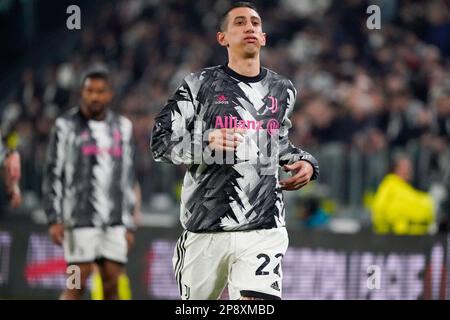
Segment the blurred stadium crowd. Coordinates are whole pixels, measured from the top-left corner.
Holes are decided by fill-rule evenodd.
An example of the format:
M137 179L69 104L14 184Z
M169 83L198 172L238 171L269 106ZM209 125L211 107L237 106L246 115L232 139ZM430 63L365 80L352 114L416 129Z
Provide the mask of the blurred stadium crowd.
M449 202L444 199L450 192L450 3L446 0L420 1L416 0L342 1L320 0L282 0L278 1L257 1L263 21L263 28L268 35L268 45L263 51L262 64L293 80L300 93L293 117L292 141L317 156L321 166L321 175L318 182L300 192L288 195L289 217L300 227L303 211L318 209L335 218L349 218L363 226L370 223L368 212L371 196L388 169L391 156L399 150L410 154L414 165L414 185L441 199L437 220L444 228L450 214ZM150 134L156 114L184 76L203 67L226 63L225 51L216 42L218 15L227 5L227 1L120 0L99 2L89 16L83 16L81 31L52 32L52 49L39 52L42 42L36 39L26 49L33 57L32 62L1 71L2 77L0 99L1 129L6 145L17 148L22 154L24 209L29 212L40 208L42 172L49 132L56 116L77 104L80 73L96 61L106 63L112 71L116 92L114 107L132 119L137 146L137 175L141 184L144 213L167 211L177 215L179 190L184 168L154 163L149 148ZM366 9L371 3L381 6L381 30L368 30ZM20 73L19 81L4 81Z

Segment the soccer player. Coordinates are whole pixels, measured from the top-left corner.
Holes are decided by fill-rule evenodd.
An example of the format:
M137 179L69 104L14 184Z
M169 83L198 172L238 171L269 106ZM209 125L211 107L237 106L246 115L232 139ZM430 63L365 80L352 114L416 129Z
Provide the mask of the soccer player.
M152 152L155 160L187 165L187 170L184 180L181 201L180 220L184 230L174 250L173 266L182 299L219 299L227 283L230 299L282 299L282 276L281 261L288 247L288 236L285 226L285 210L281 190L297 190L318 177L319 170L317 160L308 153L292 145L288 139L288 131L291 126L289 118L293 110L296 97L296 90L291 82L274 72L260 66L260 50L266 43L266 35L262 30L262 21L255 7L249 2L237 2L222 17L217 40L228 52L228 62L224 65L207 68L187 76L157 117L152 138ZM279 182L278 165L293 175Z
M80 267L80 288L66 288L60 299L82 299L86 286L86 282L93 269L94 262L98 265L102 280L105 299L117 299L118 278L124 271L124 266L127 261L128 244L133 242L134 223L131 215L134 209L134 172L131 122L108 108L113 96L111 80L107 71L102 69L91 69L82 79L80 106L74 108L56 120L51 136L47 157L43 187L45 199L45 208L48 219L50 236L56 244L63 245L66 263Z
M3 145L1 135L0 136L0 168L2 168L2 172L6 188L6 192L8 193L10 207L14 209L15 208L19 207L22 201L21 193L19 183L21 177L21 173L20 154L16 151L11 150L7 150Z

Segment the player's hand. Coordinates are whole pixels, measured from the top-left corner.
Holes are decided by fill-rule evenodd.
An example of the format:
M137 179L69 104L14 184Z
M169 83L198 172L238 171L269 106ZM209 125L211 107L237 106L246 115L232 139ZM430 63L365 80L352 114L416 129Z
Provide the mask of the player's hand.
M61 246L63 244L64 234L64 225L61 223L54 223L56 224L52 224L49 228L49 232L50 236L54 243Z
M294 175L291 177L280 181L283 190L297 190L301 188L307 184L310 180L314 172L314 168L308 161L300 160L290 165L286 165L283 167L286 172L290 171Z
M125 235L127 243L128 250L129 252L134 245L135 239L134 233L130 231L127 230L126 235Z
M240 143L244 140L242 134L244 134L245 130L241 128L231 129L221 128L223 129L219 129L213 130L208 136L209 146L212 150L235 151Z

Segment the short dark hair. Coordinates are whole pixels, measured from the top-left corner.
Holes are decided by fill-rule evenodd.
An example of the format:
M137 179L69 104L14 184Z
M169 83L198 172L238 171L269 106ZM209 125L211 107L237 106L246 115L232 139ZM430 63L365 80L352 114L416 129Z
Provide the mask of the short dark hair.
M228 8L220 18L219 23L219 30L223 32L226 28L228 21L228 16L229 12L236 8L240 8L245 7L250 8L258 12L257 7L252 2L244 1L238 1L240 2L235 2L228 7Z
M102 66L96 66L88 69L84 72L81 78L81 87L83 87L87 79L101 79L111 84L110 72L109 71L106 67Z

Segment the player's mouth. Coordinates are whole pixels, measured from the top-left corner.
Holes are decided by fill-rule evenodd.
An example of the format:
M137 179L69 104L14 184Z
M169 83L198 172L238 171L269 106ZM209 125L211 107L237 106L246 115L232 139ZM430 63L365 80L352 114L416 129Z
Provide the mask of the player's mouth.
M99 109L103 108L103 104L98 102L94 102L92 103L88 106L92 109Z
M254 36L248 36L244 38L244 42L249 43L255 43L257 42L257 38Z

